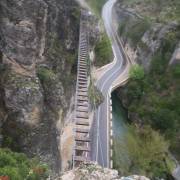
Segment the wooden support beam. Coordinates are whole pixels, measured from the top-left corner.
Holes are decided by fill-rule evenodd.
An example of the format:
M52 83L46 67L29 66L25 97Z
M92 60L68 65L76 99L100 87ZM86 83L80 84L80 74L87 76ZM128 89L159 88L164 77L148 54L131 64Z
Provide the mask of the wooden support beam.
M90 152L90 147L84 146L75 146L75 150L82 151Z
M75 141L88 142L92 141L89 139L91 138L86 137L75 137Z
M74 130L78 133L89 133L89 129L83 129L77 128Z
M80 156L75 156L74 159L76 162L90 162L90 160L88 158Z
M76 121L76 125L89 126L89 123L86 119L86 122L83 118L83 120L78 120Z

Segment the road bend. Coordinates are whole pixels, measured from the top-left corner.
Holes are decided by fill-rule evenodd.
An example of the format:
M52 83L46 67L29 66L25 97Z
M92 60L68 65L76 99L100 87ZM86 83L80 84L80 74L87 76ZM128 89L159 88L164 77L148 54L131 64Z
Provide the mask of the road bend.
M98 80L97 85L98 88L102 93L104 97L104 102L100 105L96 111L96 138L92 141L95 141L93 149L93 155L92 159L102 166L105 167L110 167L110 142L109 138L110 138L109 130L110 114L109 116L110 106L110 97L109 95L111 92L112 85L114 81L118 78L123 80L127 79L127 71L128 63L123 57L122 50L119 45L120 45L119 37L118 37L117 33L113 27L113 7L116 2L116 0L108 0L106 4L104 5L103 9L102 16L107 33L111 41L114 55L114 65L104 73L104 75Z

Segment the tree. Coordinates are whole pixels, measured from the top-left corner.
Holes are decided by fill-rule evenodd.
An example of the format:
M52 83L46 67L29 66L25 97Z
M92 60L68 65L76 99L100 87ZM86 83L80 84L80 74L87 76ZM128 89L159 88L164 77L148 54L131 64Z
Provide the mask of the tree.
M142 80L143 79L145 75L143 67L137 64L133 66L130 71L130 78L134 80Z
M149 126L145 126L142 128L138 128L134 126L130 126L124 138L126 143L124 146L124 141L122 142L119 136L119 140L115 138L114 146L115 156L114 158L116 162L116 168L118 168L120 172L126 175L129 174L137 173L139 174L143 174L153 179L153 178L157 177L166 179L167 174L169 174L172 167L171 168L167 162L169 162L170 161L168 155L168 149L169 145L167 141L165 141L164 137L160 135L157 131L155 131Z

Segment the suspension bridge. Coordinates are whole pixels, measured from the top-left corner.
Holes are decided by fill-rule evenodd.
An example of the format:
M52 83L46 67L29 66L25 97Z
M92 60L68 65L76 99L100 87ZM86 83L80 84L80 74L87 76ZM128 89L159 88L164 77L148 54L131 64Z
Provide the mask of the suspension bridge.
M88 87L88 64L89 46L87 20L88 16L88 12L84 10L81 10L80 30L79 37L79 45L77 75L76 89L75 106L75 120L74 138L73 159L73 167L78 165L82 162L89 162L90 160L90 150L91 152L90 143L91 142L90 135L90 129L89 108Z

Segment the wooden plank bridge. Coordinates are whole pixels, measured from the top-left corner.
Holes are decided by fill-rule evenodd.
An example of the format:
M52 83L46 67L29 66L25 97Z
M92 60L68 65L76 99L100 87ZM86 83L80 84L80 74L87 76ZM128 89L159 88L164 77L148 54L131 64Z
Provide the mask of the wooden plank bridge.
M88 53L89 49L87 27L87 11L82 10L81 13L80 29L79 38L79 51L78 58L77 77L76 88L75 109L75 121L74 138L73 159L73 167L77 166L82 162L89 162L90 160L90 150L91 152L90 143L90 137L89 135L90 131L89 112L89 108L88 87Z

